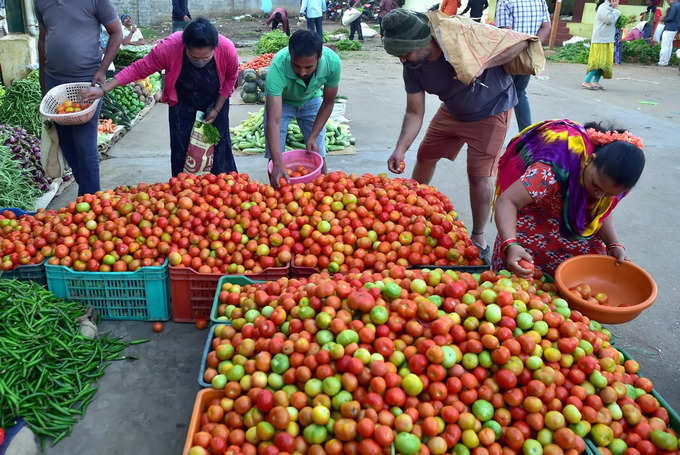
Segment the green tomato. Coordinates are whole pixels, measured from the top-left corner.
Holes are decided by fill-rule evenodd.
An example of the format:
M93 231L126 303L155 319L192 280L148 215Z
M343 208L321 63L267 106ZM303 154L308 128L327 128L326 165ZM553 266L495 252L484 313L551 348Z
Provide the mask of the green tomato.
M321 393L322 389L322 381L313 377L306 382L304 387L304 391L308 396L313 397Z
M583 438L587 435L590 429L590 424L587 422L582 420L578 422L569 426L569 427L574 433Z
M345 390L342 390L332 397L331 404L334 410L339 410L344 403L353 400L353 397L351 393Z
M241 365L235 364L229 370L226 375L228 380L231 381L240 381L241 379L245 374L245 370L243 366Z
M608 447L613 440L614 436L613 430L609 427L603 424L595 424L591 430L590 435L597 447Z
M607 381L606 377L601 374L599 370L594 370L591 374L589 378L590 383L598 389L599 389L603 388L607 386Z
M319 312L315 318L318 328L323 329L327 329L332 321L332 317L330 314L323 312ZM318 332L317 334L317 340L318 338ZM321 344L326 344L324 343L318 343ZM331 336L332 338L332 333Z
M417 454L420 450L421 446L421 442L419 438L411 433L402 432L398 433L394 441L395 447L398 452L403 455L413 455Z
M391 281L386 283L382 291L382 295L389 300L393 300L401 296L402 288L396 283Z
M534 324L534 320L530 313L526 312L518 313L516 320L517 322L517 326L523 330L528 330L532 328Z
M553 442L553 433L550 429L544 428L537 433L537 439L543 447L544 446L548 445Z
M548 324L544 321L540 320L541 321L536 321L533 325L532 329L536 331L539 335L544 336L548 333L549 328Z
M408 373L402 380L401 386L404 390L407 395L412 396L417 396L422 392L423 388L423 384L420 378L416 374Z
M490 303L492 304L487 305L485 311L485 319L490 322L495 324L500 321L502 316L500 306L494 303Z
M678 440L672 435L663 431L659 430L652 430L651 435L651 440L654 445L658 448L662 450L669 451L673 451L677 449L678 445Z
M261 311L263 316L267 318L269 318L273 312L274 310L274 308L268 305L264 307L263 307Z
M388 320L389 316L389 312L386 307L380 305L376 305L371 309L370 314L370 318L373 323L378 325L385 324Z
M461 300L461 302L467 305L470 305L476 301L476 298L472 295L468 293L464 294Z
M543 455L543 448L540 442L534 439L528 439L524 441L522 449L524 455Z
M344 347L352 343L356 343L360 340L357 331L346 329L339 333L336 341Z
M483 427L486 428L490 428L493 430L497 441L502 435L502 427L497 421L493 420L489 420L485 422L484 421Z
M453 454L456 455L470 455L470 451L465 445L461 443L457 443L454 447L453 450Z
M484 289L481 293L481 299L484 303L488 304L493 303L496 301L497 296L496 292L491 289Z
M300 319L304 320L313 318L315 315L315 311L312 307L308 306L300 306L299 309L298 316L299 314Z
M331 342L334 340L334 336L332 332L328 330L320 330L316 335L317 343L322 346L326 345L326 344ZM326 313L321 313L324 314Z
M341 380L337 377L333 376L329 376L322 381L322 388L324 393L329 396L332 397L339 393L342 387Z
M432 301L438 308L442 305L443 301L442 297L438 295L432 295L428 297L428 300Z
M76 211L80 213L87 212L89 212L91 209L90 204L87 202L81 202L76 204Z
M322 233L327 233L330 231L331 227L330 223L325 220L321 220L317 225L317 230Z
M492 359L491 355L489 351L486 350L481 352L478 356L479 364L483 367L487 369L492 367L494 363Z
M272 389L276 390L280 389L284 386L284 382L283 378L280 374L276 373L270 373L268 376L268 384Z
M468 352L463 355L462 362L463 367L468 370L471 370L478 366L479 363L477 355L473 353Z
M283 374L289 369L290 365L288 356L282 353L278 353L272 358L271 363L271 370L275 373L279 374Z
M537 370L543 367L543 362L541 358L537 356L531 356L526 359L525 363L528 369L533 370Z
M612 453L612 455L622 455L626 451L628 447L626 443L622 439L616 438L615 438L608 447L608 448ZM675 440L675 438L671 439ZM659 430L654 430L657 431Z
M251 309L246 312L244 316L247 322L249 323L253 323L256 318L260 315L259 311L255 310L256 309Z
M427 283L423 280L419 278L417 278L412 281L410 285L410 289L411 291L422 295L423 293L424 295L427 290Z
M571 404L567 404L562 411L567 421L571 424L575 424L581 421L582 417L580 412L577 407Z
M306 442L310 444L322 444L325 442L327 435L327 431L325 426L314 424L306 426L303 432L303 436Z
M214 376L211 383L212 383L213 388L220 390L224 389L225 385L226 387L227 380L226 376L223 374L219 374L215 376Z
M441 347L444 354L444 359L441 365L445 368L451 368L457 361L457 351L450 346L446 345Z
M369 363L371 359L371 354L367 349L363 348L358 348L355 352L353 356L357 358L365 365Z
M483 399L479 399L474 402L472 406L472 412L480 421L485 422L492 419L494 415L494 409L493 405L489 402Z

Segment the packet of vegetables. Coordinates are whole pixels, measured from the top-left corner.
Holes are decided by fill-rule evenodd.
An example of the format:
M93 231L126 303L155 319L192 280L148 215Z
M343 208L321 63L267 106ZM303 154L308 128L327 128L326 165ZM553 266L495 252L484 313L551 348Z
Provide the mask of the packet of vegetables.
M220 134L216 127L203 121L205 114L201 111L197 111L194 125L191 132L184 165L184 172L194 174L209 173L212 169L214 150L214 146L218 144L221 138Z

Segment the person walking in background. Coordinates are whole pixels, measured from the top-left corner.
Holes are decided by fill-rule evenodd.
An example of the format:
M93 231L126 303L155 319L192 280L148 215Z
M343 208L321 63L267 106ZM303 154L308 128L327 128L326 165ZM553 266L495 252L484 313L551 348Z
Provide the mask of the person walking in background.
M382 24L382 20L384 16L394 9L398 7L396 0L380 0L379 7L380 11L379 12L379 17L380 35L383 36L384 30Z
M621 13L618 9L619 0L600 0L597 5L596 10L596 14L589 55L587 69L587 74L582 85L583 89L594 90L605 90L599 83L600 78L610 79L613 73L614 55L614 46L616 30L616 24Z
M39 25L39 34L38 45L40 81L43 93L59 85L76 82L89 82L94 86L102 86L106 81L106 73L116 54L122 41L121 25L114 6L110 0L70 0L67 7L59 0L35 0L35 10ZM59 142L62 152L73 172L74 177L78 185L78 195L93 194L100 190L99 157L97 146L98 122L101 104L100 102L91 120L83 124L70 126L56 125ZM103 59L100 44L100 31L103 24L109 36Z
M545 0L499 0L496 12L496 26L502 28L508 28L518 32L538 37L544 44L548 42L550 33L551 24L547 5ZM532 124L530 104L526 92L531 75L513 75L513 81L517 92L518 102L515 108L515 115L519 131L523 130Z
M363 33L361 27L361 15L360 13L359 17L350 23L350 32L349 39L353 41L355 33L359 34L358 35L358 40L363 42ZM361 12L361 7L360 0L355 0L352 5L352 7L357 9Z
M657 0L646 0L647 7L645 12L641 14L640 20L646 22L643 28L642 32L642 36L651 46L652 37L661 18L662 13L660 8L657 7Z
M315 31L323 40L323 15L327 8L326 0L302 0L300 14L306 16L307 26L307 30Z
M272 13L266 22L266 26L271 24L272 30L276 30L279 24L281 24L283 32L290 37L290 31L289 24L288 15L287 11L283 8L275 8Z
M469 11L471 19L477 22L481 22L484 10L488 7L488 0L469 0L466 7L460 14L463 15Z
M661 48L658 66L668 66L672 52L674 39L680 25L680 3L676 0L668 0L670 5L663 20L664 22L664 27L661 39Z
M186 26L191 20L191 16L188 7L188 0L172 0L172 33L183 30Z
M145 44L145 41L141 32L137 27L133 25L131 17L129 14L122 14L121 17L123 40L121 48L128 49L134 49L135 46L140 46Z

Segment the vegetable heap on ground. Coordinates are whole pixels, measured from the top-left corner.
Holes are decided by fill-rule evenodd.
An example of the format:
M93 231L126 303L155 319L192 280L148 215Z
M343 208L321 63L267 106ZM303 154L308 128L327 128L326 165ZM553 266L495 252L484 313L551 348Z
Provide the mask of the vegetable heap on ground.
M644 39L622 42L622 62L633 63L651 64L657 62L659 58L660 48L660 44L656 44L651 47ZM586 64L588 61L590 42L586 40L565 45L552 55L547 55L547 59L551 61L562 62ZM678 63L678 58L673 54L671 58L670 64L674 65Z
M264 107L257 112L248 113L248 118L235 127L230 129L233 147L247 154L260 154L265 152L264 119ZM328 151L337 151L342 150L355 143L355 139L351 134L349 126L329 120L326 124L326 146ZM289 123L286 144L286 151L296 149L305 149L304 140L301 130L295 119L294 119Z
M288 45L289 37L285 33L280 30L273 30L262 35L255 45L255 52L258 54L274 53L274 54Z
M41 160L39 139L19 126L15 127L0 123L0 170L0 207L13 207L31 211L35 209L35 200L50 189L51 179L45 175Z
M244 102L251 103L264 103L266 99L265 84L267 73L267 68L262 68L257 71L253 69L246 69L243 74L243 87L241 93L241 97Z
M193 176L182 174L166 183L144 184L85 195L59 210L42 211L18 219L10 212L0 213L0 268L8 270L20 265L40 263L49 256L49 263L67 266L79 271L131 271L143 266L162 264L167 256L172 266L192 267L202 273L259 273L270 267L288 265L294 257L305 266L317 266L346 272L370 267L382 270L389 264L479 264L480 260L461 222L457 221L451 202L440 192L411 180L369 175L360 176L334 172L307 184L283 185L280 189L250 181L247 174Z
M40 136L42 132L42 123L43 119L40 113L39 108L43 97L37 70L30 73L25 79L14 81L7 89L3 101L0 105L0 118L2 122L14 126L20 126L32 134Z
M58 299L51 293L37 284L3 279L0 283L0 348L3 360L0 366L0 427L10 427L21 416L44 443L46 438L51 438L53 445L69 434L78 417L83 415L97 390L95 384L111 361L128 358L119 354L131 343L105 335L95 340L80 335L80 326L76 319L87 312L83 305Z
M638 364L624 358L609 342L610 334L597 323L568 308L567 303L553 292L553 286L537 280L518 279L505 271L478 275L437 270L418 271L396 266L381 273L338 275L316 274L308 280L285 279L246 287L236 286L220 295L221 310L233 323L216 325L203 379L225 393L203 408L191 455L232 453L276 455L280 453L388 455L392 446L402 455L506 455L575 455L585 450L584 437L590 437L604 455L679 454L677 434L669 427L669 414L650 393L652 382L637 375Z
M261 68L269 67L272 59L276 53L265 53L255 57L251 60L245 63L239 65L239 70L244 71L247 69L252 69L257 71Z
M151 45L144 45L142 46L135 46L134 49L120 49L114 59L114 65L121 67L126 67L136 61L145 57L150 51L152 47Z
M340 51L356 51L361 50L362 47L361 42L347 39L342 39L334 43L337 50Z

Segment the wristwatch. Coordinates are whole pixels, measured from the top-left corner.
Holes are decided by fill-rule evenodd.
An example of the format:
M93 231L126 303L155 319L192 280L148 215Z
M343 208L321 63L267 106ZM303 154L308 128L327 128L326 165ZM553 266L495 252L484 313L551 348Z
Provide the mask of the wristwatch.
M95 83L95 86L101 89L104 95L106 94L106 89L105 91L104 85L99 82Z

